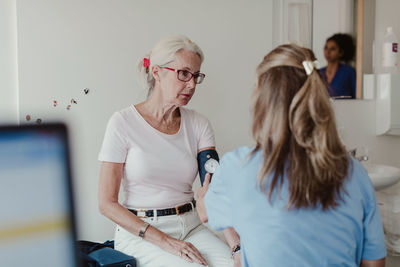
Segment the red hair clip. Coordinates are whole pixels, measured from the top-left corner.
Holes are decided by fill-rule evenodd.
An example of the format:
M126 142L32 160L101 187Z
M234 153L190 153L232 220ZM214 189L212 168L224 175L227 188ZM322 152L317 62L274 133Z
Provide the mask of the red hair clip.
M150 59L148 58L144 58L143 61L143 66L144 68L148 68L150 65Z

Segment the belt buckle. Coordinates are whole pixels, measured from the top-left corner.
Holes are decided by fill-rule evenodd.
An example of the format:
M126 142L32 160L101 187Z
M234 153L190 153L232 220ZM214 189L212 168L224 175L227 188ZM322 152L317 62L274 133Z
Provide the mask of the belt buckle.
M137 217L143 218L147 218L146 213L147 210L143 209L138 209L136 210L137 214Z
M187 204L185 204L175 207L176 213L178 215L182 214L179 212L179 208L180 208L186 205ZM184 213L183 211L182 215Z

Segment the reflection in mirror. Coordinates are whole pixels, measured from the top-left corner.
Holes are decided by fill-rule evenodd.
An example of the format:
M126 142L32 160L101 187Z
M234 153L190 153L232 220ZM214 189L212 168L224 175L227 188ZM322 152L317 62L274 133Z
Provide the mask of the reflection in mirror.
M352 62L354 65L355 47L353 37L349 34L335 33L327 39L324 48L324 55L327 65L320 69L321 75L327 84L329 94L332 98L343 99L352 99L356 98L356 72L352 65Z
M358 98L356 87L357 87L357 72L356 64L357 56L355 56L355 46L358 39L357 18L358 2L355 0L319 0L313 2L313 50L321 66L320 72L328 84L330 97L338 99L353 99Z
M348 93L346 89L342 90L346 92L332 93L333 97L341 99L357 98L361 98L362 78L363 70L365 67L363 61L366 57L363 46L365 42L363 38L364 33L368 34L374 31L374 26L369 24L365 24L363 20L365 17L374 24L373 8L375 5L375 0L273 0L273 6L274 10L273 14L274 30L273 34L274 46L284 43L296 43L307 47L307 44L312 43L311 48L319 61L321 68L329 65L324 54L324 48L326 45L327 39L337 33L342 33L349 34L356 45L356 56L350 62L343 62L355 69L355 93ZM372 8L370 13L365 8L365 3ZM310 29L312 34L308 36L306 29ZM368 32L362 30L368 26ZM330 80L335 80L333 75Z

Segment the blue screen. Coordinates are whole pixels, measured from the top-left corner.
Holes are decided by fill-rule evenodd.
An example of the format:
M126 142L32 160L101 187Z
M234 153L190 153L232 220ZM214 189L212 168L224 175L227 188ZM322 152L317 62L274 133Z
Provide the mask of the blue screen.
M71 216L71 203L70 194L67 145L65 135L62 131L43 128L33 129L16 128L12 130L0 128L0 266L75 266L74 239Z

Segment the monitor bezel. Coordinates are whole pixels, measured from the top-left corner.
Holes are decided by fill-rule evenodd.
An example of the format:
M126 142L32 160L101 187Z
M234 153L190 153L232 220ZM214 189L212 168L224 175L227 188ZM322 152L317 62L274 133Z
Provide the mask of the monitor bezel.
M72 169L71 159L69 135L67 126L63 123L47 123L38 125L40 124L35 125L31 124L13 125L0 125L0 133L5 132L35 132L50 131L60 135L61 139L62 139L65 153L65 157L66 175L67 179L66 183L68 188L67 189L68 198L69 204L68 216L69 220L68 224L70 232L73 238L73 249L75 261L75 266L81 267L81 262L79 259L79 252L77 244L77 231L75 211L75 205L73 189Z

